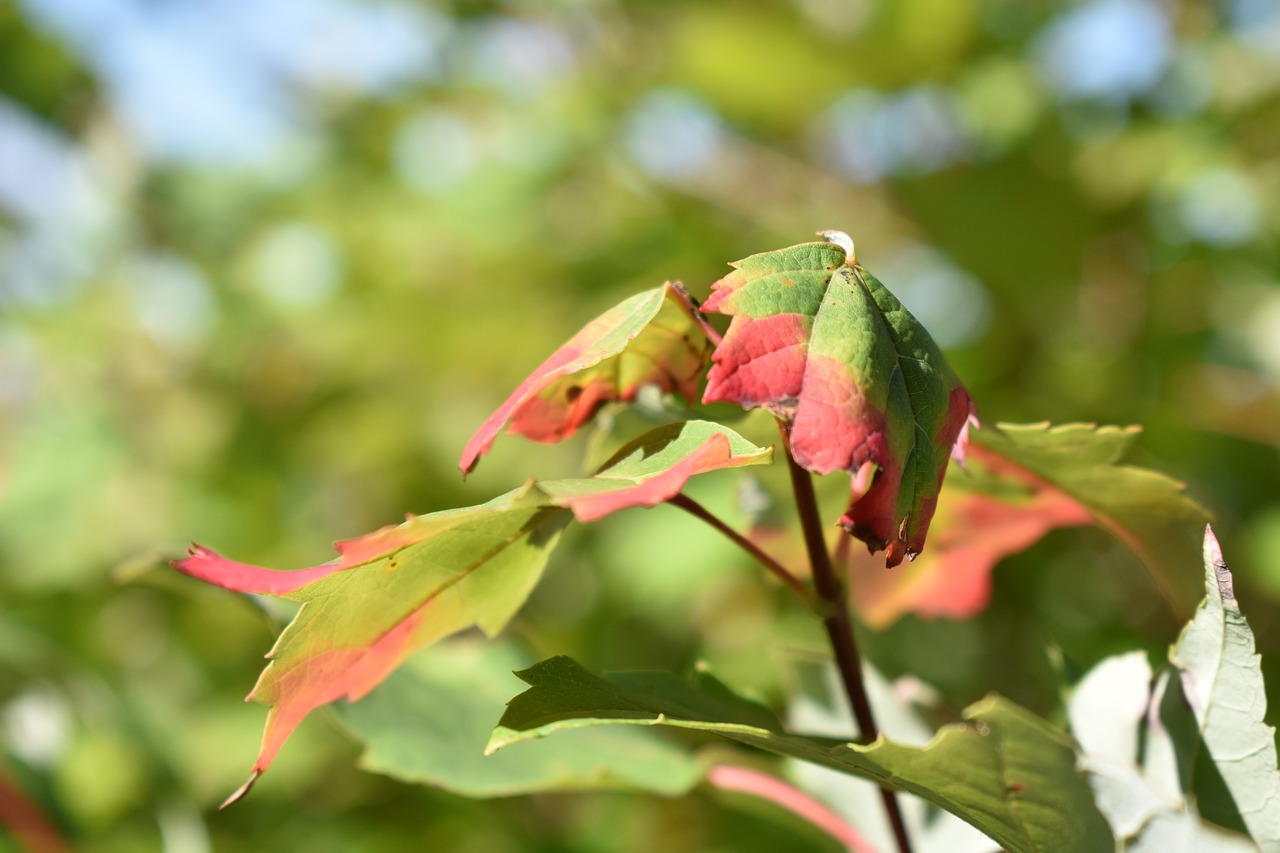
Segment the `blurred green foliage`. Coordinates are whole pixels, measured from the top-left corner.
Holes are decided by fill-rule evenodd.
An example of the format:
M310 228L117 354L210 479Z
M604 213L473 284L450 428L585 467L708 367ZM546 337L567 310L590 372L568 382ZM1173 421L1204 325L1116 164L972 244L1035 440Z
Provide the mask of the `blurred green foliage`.
M78 850L829 850L831 843L773 811L702 793L676 800L618 794L562 795L477 803L355 770L356 745L322 718L307 721L248 800L223 814L212 810L250 766L264 711L243 704L279 616L161 569L191 538L250 562L293 567L328 560L327 544L419 512L482 501L530 476L573 476L584 441L548 449L505 437L465 484L455 468L465 438L527 372L590 317L632 292L678 277L700 298L730 260L839 227L855 236L859 257L935 332L987 419L1143 423L1142 463L1177 475L1211 510L1280 707L1280 170L1280 14L1267 2L1101 0L1080 4L995 0L412 3L408 0L271 0L251 7L170 0L25 0L0 6L0 716L5 772ZM570 653L590 667L683 666L708 658L727 683L778 700L778 646L821 647L816 630L725 543L665 507L573 533L512 633L538 654ZM864 642L886 674L918 673L956 709L994 688L1043 713L1060 713L1058 687L1110 652L1142 647L1160 656L1177 631L1133 560L1100 534L1065 530L1003 565L991 609L968 623L904 621ZM699 498L741 521L734 478L701 484Z

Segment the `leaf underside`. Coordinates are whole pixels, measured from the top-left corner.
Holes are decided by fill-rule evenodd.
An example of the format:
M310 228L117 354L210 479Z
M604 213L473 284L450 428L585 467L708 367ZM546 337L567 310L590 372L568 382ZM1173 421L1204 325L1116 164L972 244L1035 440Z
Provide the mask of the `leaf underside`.
M1181 692L1183 702L1165 702L1163 709L1168 729L1187 734L1178 744L1183 782L1205 818L1226 827L1246 831L1265 853L1280 851L1280 780L1274 729L1265 724L1266 698L1261 668L1253 636L1234 595L1232 577L1213 531L1206 528L1204 542L1206 597L1170 652L1170 662L1180 676L1170 684ZM1182 726L1175 717L1189 713L1194 718Z
M968 708L964 723L944 727L926 748L907 747L881 739L866 745L787 733L769 710L739 697L707 673L699 673L691 683L668 673L616 673L600 679L567 657L555 657L516 674L532 687L511 701L488 745L491 752L513 743L570 729L618 724L671 726L711 733L784 756L809 761L917 795L972 824L1011 851L1093 851L1113 849L1114 839L1094 803L1086 779L1076 770L1074 745L1068 737L1009 701L992 696Z
M841 524L874 552L885 548L889 567L921 552L951 452L972 412L972 401L927 331L876 278L848 259L844 249L830 243L809 243L749 257L733 264L735 271L716 283L703 309L732 316L728 331L714 353L703 402L725 401L769 409L789 424L792 455L803 468L821 474L847 470L859 485ZM874 469L869 489L861 487Z
M545 360L479 428L465 446L459 465L464 473L471 471L504 427L531 440L550 443L569 437L603 405L613 400L632 400L643 386L652 385L694 401L710 348L706 324L681 284L669 281L657 288L635 295L591 321L558 350Z

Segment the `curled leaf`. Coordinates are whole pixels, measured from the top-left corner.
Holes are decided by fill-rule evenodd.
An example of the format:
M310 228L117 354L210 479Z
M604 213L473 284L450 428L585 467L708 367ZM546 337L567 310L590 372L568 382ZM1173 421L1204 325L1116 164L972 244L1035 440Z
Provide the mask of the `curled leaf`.
M704 309L733 317L724 339L714 352L704 402L727 401L771 410L790 426L791 455L806 469L821 475L839 470L855 475L854 497L840 523L874 552L885 548L887 566L921 553L950 455L973 411L970 397L925 329L886 288L835 242L816 242L752 256L734 263L735 271L716 283Z
M548 444L569 437L606 402L633 399L643 385L653 385L694 400L710 346L707 327L681 284L669 281L662 286L633 296L591 321L543 363L513 393L469 439L459 463L464 473L471 471L505 426L515 434Z

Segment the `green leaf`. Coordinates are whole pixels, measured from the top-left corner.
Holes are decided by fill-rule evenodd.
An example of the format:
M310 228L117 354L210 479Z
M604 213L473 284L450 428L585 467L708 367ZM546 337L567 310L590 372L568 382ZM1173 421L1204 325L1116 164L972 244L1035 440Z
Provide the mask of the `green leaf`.
M333 706L339 719L366 747L360 761L363 768L410 782L427 784L469 797L495 797L543 791L627 788L674 796L687 791L700 781L704 768L687 751L647 731L627 728L602 728L577 731L553 740L527 743L488 757L483 753L495 719L520 682L511 671L529 663L527 656L510 643L459 642L447 643L419 653L360 702Z
M736 695L704 671L689 682L667 673L617 673L600 679L567 657L555 657L516 674L533 688L513 699L490 740L489 751L556 732L610 724L665 725L713 733L784 756L806 760L917 795L972 824L1011 851L1054 851L1060 853L1111 850L1115 840L1095 806L1085 778L1076 770L1074 742L1046 722L1001 698L991 696L967 709L964 723L944 727L924 748L902 746L881 738L868 745L786 733L771 711Z
M1179 756L1185 775L1196 795L1198 809L1205 818L1228 828L1244 828L1265 853L1280 851L1280 780L1274 729L1264 723L1266 700L1260 664L1251 632L1234 596L1232 577L1212 530L1205 528L1204 551L1207 596L1171 652L1170 661L1181 672L1180 687L1195 720L1195 738L1185 742Z
M791 454L800 465L814 473L848 472L856 476L852 502L840 522L851 534L866 542L871 551L886 550L885 563L892 567L921 553L950 456L972 411L971 398L926 330L885 286L856 262L850 237L840 232L822 232L830 242L808 243L754 255L734 263L735 270L716 284L703 309L732 316L730 327L714 353L703 402L725 401L769 409L789 424Z
M985 425L971 432L967 455L999 478L1058 491L1085 509L1097 524L1110 532L1138 557L1161 594L1177 614L1185 617L1199 600L1200 570L1194 557L1202 530L1209 519L1207 510L1186 495L1182 484L1158 472L1119 463L1142 430L1138 427L1097 426L1090 424L1067 424L1054 426L1045 423Z

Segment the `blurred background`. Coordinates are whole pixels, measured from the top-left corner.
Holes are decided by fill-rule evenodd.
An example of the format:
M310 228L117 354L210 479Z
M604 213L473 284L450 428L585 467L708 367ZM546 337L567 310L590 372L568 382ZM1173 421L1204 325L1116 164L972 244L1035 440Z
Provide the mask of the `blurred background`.
M730 260L841 228L855 237L860 261L897 292L942 344L988 420L1143 424L1137 463L1170 472L1210 509L1269 670L1274 721L1280 674L1280 6L1267 0L1028 2L1024 0L517 2L381 0L0 0L0 718L5 782L78 850L834 850L814 830L703 791L681 799L621 794L560 794L480 803L357 770L358 744L321 713L304 724L250 798L223 814L215 807L249 770L266 711L243 702L276 631L271 612L159 568L193 539L244 561L289 568L328 560L329 544L420 512L480 502L531 477L576 474L583 441L547 448L506 437L465 484L455 466L467 435L541 359L591 317L633 292L677 278L702 298ZM571 533L513 633L539 654L572 653L589 666L684 666L702 657L767 698L781 689L758 655L799 616L730 550L662 508ZM885 673L919 672L955 710L995 688L1044 713L1058 714L1060 680L1113 652L1142 647L1159 656L1175 635L1146 633L1132 615L1152 589L1103 535L1062 530L998 569L992 608L963 624L905 619L867 644ZM706 485L708 503L732 503L734 480ZM678 553L655 560L647 549L664 540Z

